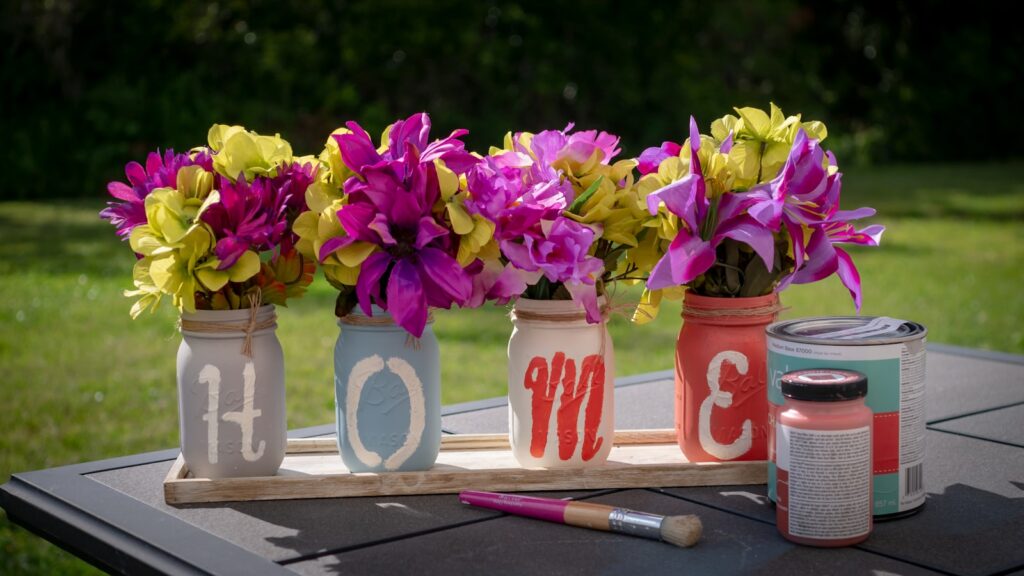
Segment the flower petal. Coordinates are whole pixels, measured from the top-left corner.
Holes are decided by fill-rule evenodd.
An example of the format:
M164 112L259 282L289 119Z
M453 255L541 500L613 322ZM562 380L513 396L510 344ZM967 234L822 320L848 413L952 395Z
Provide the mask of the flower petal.
M571 295L573 300L583 306L585 310L588 323L596 324L601 322L603 318L599 306L596 290L596 286L592 284L577 282L566 282L564 285Z
M854 301L856 310L859 315L862 303L862 295L860 278L859 273L854 264L851 257L845 251L840 248L835 248L835 255L837 259L837 273L844 286L848 289Z
M342 227L349 236L361 240L371 242L377 242L379 239L376 234L371 233L369 226L377 214L376 210L372 206L365 204L348 204L341 207L337 212L337 218Z
M692 235L681 229L670 245L667 252L654 268L658 271L657 278L653 270L647 285L650 290L665 288L669 286L686 284L707 271L714 264L716 256L714 246L696 235ZM667 282L665 272L662 268L666 259L670 267L670 274Z
M380 279L385 273L391 261L390 255L383 252L377 252L368 256L362 264L356 286L357 299L362 310L368 316L372 315L371 304L376 303L383 303L380 292Z
M423 216L419 221L415 246L418 249L422 249L435 239L444 236L449 233L448 229L442 226L435 221L433 217L429 216Z
M417 338L421 337L425 328L428 314L427 304L419 272L410 258L404 258L397 261L392 269L386 290L387 308L397 324Z
M444 295L441 299L432 299L436 302L448 301L446 306L438 302L437 306L449 308L452 301L463 306L472 296L472 281L466 272L455 259L440 250L433 248L424 248L419 255L420 269Z
M838 265L836 251L822 228L815 228L808 243L804 266L794 273L792 283L797 284L811 283L826 278L836 271Z
M342 160L349 169L360 174L364 167L375 165L382 160L372 143L368 134L356 123L350 122L349 127L354 132L349 134L335 134L331 136L338 144Z

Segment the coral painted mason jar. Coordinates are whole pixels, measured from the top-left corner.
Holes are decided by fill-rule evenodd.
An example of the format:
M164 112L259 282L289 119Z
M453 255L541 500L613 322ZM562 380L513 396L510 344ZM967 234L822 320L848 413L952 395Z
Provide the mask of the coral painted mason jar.
M746 298L727 298L700 296L687 291L684 298L683 323L677 342L675 361L676 398L675 417L678 444L690 462L745 460L765 460L767 456L768 409L766 390L766 326L776 319L779 307L777 294Z

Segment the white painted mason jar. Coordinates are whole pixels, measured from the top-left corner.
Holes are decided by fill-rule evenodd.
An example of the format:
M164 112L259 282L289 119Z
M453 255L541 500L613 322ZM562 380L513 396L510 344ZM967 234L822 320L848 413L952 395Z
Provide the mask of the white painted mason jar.
M275 475L285 455L287 432L283 353L276 335L276 318L273 304L259 307L254 317L251 310L202 310L181 315L182 340L177 355L177 373L180 437L182 454L192 476L206 478L264 476ZM247 329L251 334L251 342L246 347Z
M583 306L569 300L533 300L521 298L514 305L512 319L514 327L508 346L509 420L510 442L515 459L524 467L563 468L599 465L605 462L612 447L614 431L614 352L611 338L604 323L588 324Z

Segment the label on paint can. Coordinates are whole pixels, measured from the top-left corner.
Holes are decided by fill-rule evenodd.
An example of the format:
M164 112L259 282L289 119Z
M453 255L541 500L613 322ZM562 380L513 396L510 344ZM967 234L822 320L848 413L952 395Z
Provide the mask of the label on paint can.
M873 469L874 516L904 513L920 507L926 501L923 474L926 425L925 402L925 328L920 324L887 318L855 317L795 319L773 324L767 328L768 362L768 397L770 405L769 428L769 464L768 493L776 501L776 438L779 434L776 414L783 401L780 384L781 375L791 371L814 368L830 368L859 371L868 377L869 387L866 403L874 412Z

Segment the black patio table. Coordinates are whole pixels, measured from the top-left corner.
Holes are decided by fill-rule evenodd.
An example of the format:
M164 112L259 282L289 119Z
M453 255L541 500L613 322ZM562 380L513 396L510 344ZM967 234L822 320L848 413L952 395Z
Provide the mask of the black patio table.
M0 489L0 504L12 520L107 571L127 573L299 574L584 574L607 573L652 574L779 572L809 574L1024 574L1024 357L930 344L928 360L926 486L929 498L921 511L911 517L876 524L874 534L862 545L840 549L819 549L790 544L777 533L764 485L556 492L545 495L588 500L667 515L696 513L705 524L702 542L684 550L664 543L536 521L465 506L453 495L292 500L167 506L161 483L179 451L169 450L18 474ZM619 379L616 390L616 424L618 429L671 427L672 372L665 371ZM505 432L508 411L504 397L445 408L443 423L447 433ZM331 435L332 425L293 431L294 437Z

